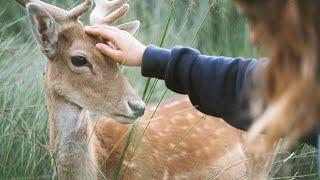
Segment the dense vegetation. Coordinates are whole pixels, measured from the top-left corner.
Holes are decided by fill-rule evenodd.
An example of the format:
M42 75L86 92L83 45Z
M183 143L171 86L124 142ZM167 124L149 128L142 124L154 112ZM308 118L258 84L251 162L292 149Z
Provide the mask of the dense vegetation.
M53 167L51 163L50 147L48 143L48 124L44 98L43 77L42 73L44 69L45 58L39 51L33 38L25 11L12 0L0 0L0 134L0 179L18 178L23 179L50 179ZM246 20L236 8L234 2L229 0L179 0L174 1L166 0L130 0L131 11L123 21L137 19L142 22L141 28L137 35L138 39L147 44L154 44L169 48L179 44L199 49L203 54L212 55L257 57L257 50L250 45L248 40L249 34L249 27ZM315 178L316 166L315 149L308 146L299 145L295 150L293 155L285 163L281 160L288 157L290 153L282 153L276 162L271 176L277 179L291 179L292 177ZM134 86L143 96L146 101L157 102L162 98L165 87L162 81L143 79L139 74L139 69L133 68L122 68ZM49 2L68 9L81 1L81 0L53 0ZM174 96L173 92L167 92L166 97ZM87 22L88 17L83 17L83 21ZM144 91L147 83L149 91Z

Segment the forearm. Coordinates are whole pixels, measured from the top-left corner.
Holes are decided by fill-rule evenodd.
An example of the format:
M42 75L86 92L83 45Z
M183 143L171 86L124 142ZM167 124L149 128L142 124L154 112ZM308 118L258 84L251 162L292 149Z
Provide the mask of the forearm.
M256 68L258 61L241 58L215 57L203 56L196 50L188 48L176 47L171 50L162 49L154 46L149 46L144 55L142 63L142 73L144 76L164 79L168 88L178 93L184 94L188 94L193 104L202 112L210 115L223 118L230 124L241 129L245 129L249 127L251 123L251 119L244 113L245 111L242 106L243 102L248 101L248 97L244 92L244 87L253 72Z

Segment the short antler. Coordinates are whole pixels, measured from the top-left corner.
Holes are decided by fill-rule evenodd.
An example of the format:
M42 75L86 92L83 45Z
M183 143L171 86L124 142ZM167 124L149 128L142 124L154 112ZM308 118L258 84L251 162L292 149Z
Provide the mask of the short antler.
M112 1L108 0L94 0L95 4L95 7L90 16L90 21L91 25L111 25L126 14L129 9L129 5L125 3L128 1L126 0L116 0ZM133 34L139 28L140 22L138 21L131 21L133 22L126 23L118 26L119 29L122 29L127 31Z
M90 23L93 25L97 25L108 24L110 25L120 18L125 15L129 8L129 4L125 4L127 0L116 0L112 1L106 0L94 0L95 2L95 7L90 16Z
M92 0L85 0L85 2L81 4L80 5L75 7L68 12L68 16L71 18L77 18L83 14L84 13L91 9L93 2Z
M35 3L46 9L50 14L56 21L61 22L66 21L72 19L76 19L81 15L90 9L92 5L92 0L85 0L85 2L75 7L69 11L66 11L57 7L41 1L39 0L16 0L18 3L25 7L28 3Z

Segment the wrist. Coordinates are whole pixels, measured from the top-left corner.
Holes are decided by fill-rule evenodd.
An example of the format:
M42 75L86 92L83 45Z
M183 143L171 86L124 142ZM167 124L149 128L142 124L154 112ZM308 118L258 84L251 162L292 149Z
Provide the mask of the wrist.
M147 47L145 45L141 44L139 48L138 56L136 64L136 66L141 66L142 64L142 60Z

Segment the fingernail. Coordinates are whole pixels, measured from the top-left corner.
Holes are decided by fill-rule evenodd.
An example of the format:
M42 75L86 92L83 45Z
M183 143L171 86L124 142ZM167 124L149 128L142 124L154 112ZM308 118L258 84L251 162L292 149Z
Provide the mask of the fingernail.
M85 28L85 30L88 29L93 29L93 27L91 26L85 26L84 30Z
M102 47L103 46L99 43L95 45L97 46L96 47L100 50Z

